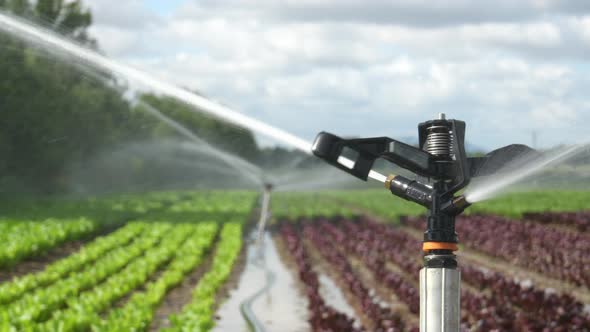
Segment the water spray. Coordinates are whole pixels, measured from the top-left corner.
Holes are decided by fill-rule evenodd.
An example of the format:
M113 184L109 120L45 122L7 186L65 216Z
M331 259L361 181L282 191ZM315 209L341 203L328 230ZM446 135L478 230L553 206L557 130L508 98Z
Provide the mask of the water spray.
M69 61L75 61L125 78L156 91L176 98L196 108L195 112L205 113L243 128L246 128L291 146L306 153L310 153L310 146L309 142L281 129L247 116L242 113L214 101L165 81L159 79L145 72L111 59L43 27L0 10L0 30L12 35L22 40L44 48L57 55L64 57Z
M416 174L416 180L399 175L391 175L381 178L386 188L394 195L421 205L428 209L427 225L423 240L424 266L420 272L420 332L460 331L460 287L461 277L454 251L458 250L458 239L455 230L455 218L471 205L464 195L455 195L467 186L472 178L481 175L489 175L482 171L485 165L490 161L506 163L524 154L529 154L535 150L523 145L510 145L493 151L482 157L467 157L465 150L465 121L446 119L445 113L441 113L437 119L426 121L418 125L419 147L415 147L387 137L352 139L344 139L326 132L319 133L312 147L313 153L330 164L365 181L374 175L371 170L376 159L382 158Z

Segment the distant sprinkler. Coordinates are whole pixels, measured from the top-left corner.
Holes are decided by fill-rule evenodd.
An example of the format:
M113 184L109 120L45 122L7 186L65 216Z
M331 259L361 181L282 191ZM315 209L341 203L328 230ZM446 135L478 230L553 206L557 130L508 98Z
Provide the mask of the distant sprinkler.
M270 193L274 187L275 186L271 183L267 183L269 182L265 183L264 184L264 189L265 191Z
M411 179L398 175L390 175L385 180L385 186L392 194L421 205L429 209L427 224L423 242L424 266L420 273L420 332L460 331L460 273L454 251L458 250L458 239L455 230L455 218L472 204L462 195L454 195L467 186L473 177L486 175L483 166L487 163L507 163L524 154L529 153L533 150L525 145L510 145L491 152L483 157L467 157L465 150L465 122L458 120L448 120L443 112L437 118L418 124L419 147L415 147L387 137L355 139L344 139L326 132L319 133L312 147L313 154L334 166L366 181L376 159L382 158L416 174L416 179Z

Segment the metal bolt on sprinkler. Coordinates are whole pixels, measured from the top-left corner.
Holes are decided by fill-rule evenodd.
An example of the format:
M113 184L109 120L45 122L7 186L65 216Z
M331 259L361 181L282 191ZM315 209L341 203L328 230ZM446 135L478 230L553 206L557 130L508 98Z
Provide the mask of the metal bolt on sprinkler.
M388 176L385 182L385 188L395 195L428 208L427 224L423 239L423 267L420 272L420 332L460 331L460 291L461 275L454 252L458 250L458 239L455 229L455 218L471 205L464 196L455 194L467 186L472 178L488 174L482 166L490 161L505 163L533 150L527 146L514 144L493 151L482 157L468 157L465 150L465 122L459 120L447 119L445 113L439 113L438 118L418 124L419 146L415 147L387 137L352 139L344 139L326 132L320 132L315 139L312 150L315 155L330 164L356 177L366 181L376 159L382 158L416 174L416 180L393 174ZM341 163L344 148L356 151L358 155L351 163Z

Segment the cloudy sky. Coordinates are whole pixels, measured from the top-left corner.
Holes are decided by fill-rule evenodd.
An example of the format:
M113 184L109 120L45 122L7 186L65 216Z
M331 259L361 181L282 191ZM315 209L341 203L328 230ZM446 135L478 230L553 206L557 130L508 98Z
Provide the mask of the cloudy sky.
M319 130L328 130L340 135L410 137L417 135L416 124L445 111L449 117L465 120L468 125L467 139L474 145L488 149L515 142L532 144L533 131L537 133L539 147L590 140L590 1L514 0L477 1L365 0L90 0L95 22L92 32L103 51L112 57L182 86L197 90L246 114L311 140Z

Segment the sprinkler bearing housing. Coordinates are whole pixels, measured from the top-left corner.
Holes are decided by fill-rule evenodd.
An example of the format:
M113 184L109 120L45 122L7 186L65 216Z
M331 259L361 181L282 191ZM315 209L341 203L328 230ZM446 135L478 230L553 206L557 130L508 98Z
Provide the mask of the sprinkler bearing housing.
M528 146L516 144L497 149L482 157L467 157L464 144L466 124L461 120L447 119L442 112L438 118L418 124L419 146L415 147L388 137L363 138L359 139L344 139L326 132L319 132L311 149L315 155L330 164L356 177L366 181L376 160L382 158L416 174L416 180L399 175L389 175L385 181L385 186L392 194L421 205L428 209L426 229L423 236L424 266L420 273L420 331L425 332L459 331L460 321L460 273L454 251L458 250L458 239L455 229L455 218L471 205L463 195L456 195L459 191L467 186L474 176L489 175L483 165L491 164L497 167L521 155L533 151Z

